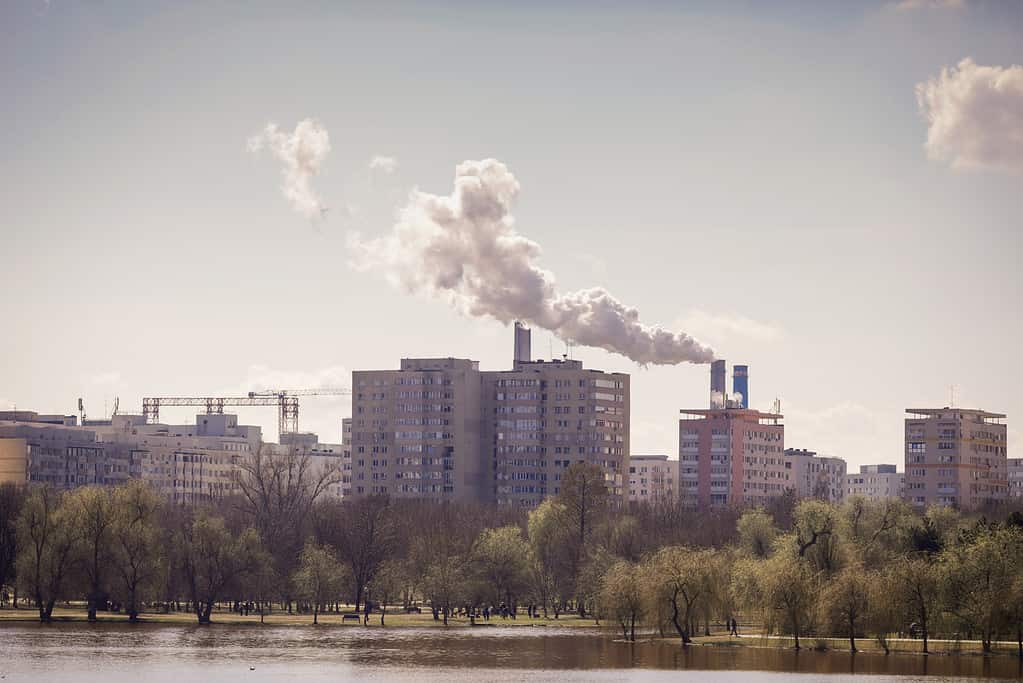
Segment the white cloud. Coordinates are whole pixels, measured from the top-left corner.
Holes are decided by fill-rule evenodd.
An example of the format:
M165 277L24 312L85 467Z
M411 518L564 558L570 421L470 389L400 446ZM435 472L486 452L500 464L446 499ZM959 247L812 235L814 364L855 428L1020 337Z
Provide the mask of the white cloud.
M700 309L694 309L682 319L681 326L704 338L715 340L722 340L735 337L743 337L757 341L770 342L780 340L783 336L783 331L779 326L769 323L761 322L740 315L728 314L713 314Z
M357 233L351 236L350 245L360 258L351 265L361 269L377 269L408 292L440 296L464 313L476 317L490 317L507 324L517 319L547 330L574 344L604 349L643 364L709 363L714 352L682 331L677 333L641 323L638 310L627 306L600 287L558 294L554 276L538 266L541 246L517 232L511 209L520 189L518 181L502 162L491 159L464 162L457 166L452 194L444 196L413 190L390 235L364 242Z
M928 123L926 150L930 159L947 162L954 168L977 168L986 167L1023 171L1023 66L1013 65L1008 67L979 65L967 57L955 67L945 67L938 76L916 86L916 94L920 111Z
M369 170L387 174L392 174L398 169L398 161L393 157L378 155L372 158L369 163Z
M898 11L907 11L937 9L965 9L967 5L966 0L902 0L898 2L890 3L887 6Z
M327 130L316 120L306 119L299 122L292 133L282 132L275 123L269 123L263 131L247 140L250 152L256 153L267 147L282 164L283 184L281 189L291 206L300 214L311 219L323 216L328 211L311 186L312 178L318 174L331 148Z

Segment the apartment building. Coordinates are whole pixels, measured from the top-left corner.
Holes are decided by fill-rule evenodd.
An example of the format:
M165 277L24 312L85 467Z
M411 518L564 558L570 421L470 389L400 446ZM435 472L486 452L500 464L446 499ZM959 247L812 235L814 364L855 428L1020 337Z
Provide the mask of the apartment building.
M489 468L482 458L481 377L477 361L453 358L423 359L401 359L399 370L352 371L351 496L384 494L397 498L421 498L439 501L484 501L490 498Z
M805 449L786 449L784 453L787 461L786 467L790 470L792 487L798 498L814 498L840 504L844 497L847 463L841 458L818 455L816 452Z
M1007 488L1007 494L1009 498L1023 498L1023 458L1007 458L1007 477L1008 481Z
M516 323L512 369L481 372L477 361L462 359L402 359L399 370L353 371L353 406L351 441L350 495L386 494L397 497L488 502L530 508L560 491L561 474L571 463L593 463L603 468L612 499L620 505L626 500L629 439L629 375L585 369L581 361L568 359L546 361L530 359L530 329Z
M951 506L963 509L974 509L1005 500L1008 494L1007 449L1005 415L972 409L945 407L934 409L907 409L905 423L905 499L916 507L921 508L932 505Z
M791 487L791 471L786 465L784 450L784 428L782 415L735 407L680 411L683 416L679 423L679 488L682 501L703 506L764 505Z
M873 465L861 465L858 473L851 473L845 475L845 497L858 496L873 500L881 500L891 498L902 498L904 494L904 474L898 472L895 464L877 464Z
M629 461L629 501L633 503L649 503L659 500L674 500L679 496L678 487L679 465L678 460L669 460L668 455L631 455Z

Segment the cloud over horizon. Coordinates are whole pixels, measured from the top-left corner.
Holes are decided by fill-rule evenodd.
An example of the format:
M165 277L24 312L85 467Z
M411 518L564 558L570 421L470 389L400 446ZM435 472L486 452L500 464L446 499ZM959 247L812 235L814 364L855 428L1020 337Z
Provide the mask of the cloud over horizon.
M967 5L966 0L899 0L901 1L891 3L886 6L899 11L906 11L936 9L965 9Z
M492 159L466 161L456 166L453 193L444 196L413 190L391 233L368 242L353 234L349 244L361 258L352 265L363 270L378 270L407 292L440 296L465 314L476 317L490 317L506 324L518 320L550 331L573 344L594 347L620 354L642 364L707 363L714 359L713 351L683 332L676 333L640 322L638 310L625 305L600 286L558 294L554 275L536 265L541 253L540 245L517 232L511 208L521 189L518 181L502 162Z
M929 124L925 149L932 160L947 162L953 168L993 168L1023 172L1023 66L1013 65L1007 67L978 65L968 56L956 66L943 68L941 74L915 86L919 110Z
M372 157L369 163L369 167L370 171L374 171L390 175L396 171L398 166L398 162L396 158L388 156L378 155Z
M309 219L315 219L325 215L327 209L311 186L311 181L319 172L331 148L328 131L315 119L304 119L298 123L292 133L281 131L275 123L270 123L258 134L249 138L248 147L251 152L258 153L266 146L282 164L283 183L280 189L295 211Z

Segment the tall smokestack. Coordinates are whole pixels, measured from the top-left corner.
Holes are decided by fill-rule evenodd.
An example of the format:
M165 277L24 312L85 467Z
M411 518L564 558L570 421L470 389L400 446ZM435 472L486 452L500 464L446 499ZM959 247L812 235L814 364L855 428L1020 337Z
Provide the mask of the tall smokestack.
M711 363L710 408L721 408L725 407L726 382L726 364L725 360L716 360Z
M748 365L733 365L733 393L738 401L741 408L746 409L749 407L748 370Z
M521 363L527 363L531 361L531 330L520 322L516 321L514 324L514 346L513 367Z

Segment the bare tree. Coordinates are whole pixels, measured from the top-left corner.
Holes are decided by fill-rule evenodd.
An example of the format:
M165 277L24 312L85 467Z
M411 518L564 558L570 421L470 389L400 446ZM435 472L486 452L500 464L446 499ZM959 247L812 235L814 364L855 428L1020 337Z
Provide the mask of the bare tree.
M321 543L329 544L335 549L340 559L348 563L351 570L354 587L353 602L357 611L362 600L365 587L370 583L381 563L393 554L396 544L395 521L387 498L383 496L371 496L342 503L328 503L317 506L315 523L317 536Z

